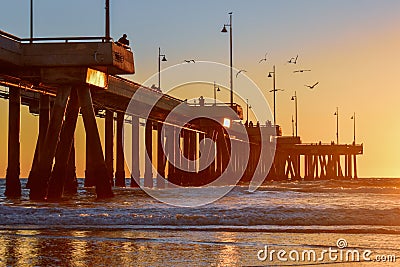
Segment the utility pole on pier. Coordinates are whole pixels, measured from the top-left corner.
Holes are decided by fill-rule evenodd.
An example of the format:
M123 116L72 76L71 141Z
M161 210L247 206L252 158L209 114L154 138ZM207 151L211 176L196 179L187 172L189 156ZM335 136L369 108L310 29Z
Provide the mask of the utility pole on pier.
M110 41L111 37L110 36L110 0L106 0L105 5L105 36L107 41Z

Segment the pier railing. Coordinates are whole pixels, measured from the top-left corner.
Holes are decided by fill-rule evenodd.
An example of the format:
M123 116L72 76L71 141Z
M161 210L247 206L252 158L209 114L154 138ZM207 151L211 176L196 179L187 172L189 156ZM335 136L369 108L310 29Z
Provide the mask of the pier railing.
M12 40L23 43L44 42L54 42L61 41L67 43L73 41L95 41L108 42L112 41L113 43L113 38L106 37L100 36L84 36L78 37L74 36L66 37L45 37L25 38L21 38L6 32L0 30L0 35L4 37L6 37Z

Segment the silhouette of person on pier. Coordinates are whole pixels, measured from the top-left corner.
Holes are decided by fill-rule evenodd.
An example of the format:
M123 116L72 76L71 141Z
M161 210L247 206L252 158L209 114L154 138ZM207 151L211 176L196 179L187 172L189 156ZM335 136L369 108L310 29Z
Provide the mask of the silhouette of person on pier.
M129 46L130 43L128 39L127 38L127 34L123 34L123 35L120 39L119 37L118 43L122 44L124 46Z

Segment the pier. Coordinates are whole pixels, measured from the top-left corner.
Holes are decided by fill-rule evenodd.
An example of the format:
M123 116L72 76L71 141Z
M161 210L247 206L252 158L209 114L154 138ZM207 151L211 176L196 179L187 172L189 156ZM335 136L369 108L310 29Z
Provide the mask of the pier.
M86 135L86 157L85 186L96 188L97 198L113 197L112 186L125 187L125 177L131 177L131 186L166 188L171 185L190 186L201 186L212 182L223 174L241 174L239 183L246 184L255 176L267 180L357 179L357 156L363 154L363 145L323 144L303 144L299 137L281 136L280 126L268 124L234 122L238 119L243 120L242 108L237 104L221 106L204 104L195 106L116 75L135 73L134 55L128 48L116 43L108 37L29 38L25 40L0 30L0 85L9 89L0 92L1 97L9 100L8 163L6 179L6 196L11 197L21 196L20 171L20 105L28 105L31 113L39 114L39 132L28 183L31 200L58 199L65 193L77 193L74 136L78 115L82 114ZM203 169L205 162L197 161L205 138L212 140L215 145L209 156L214 159ZM124 130L129 124L131 128L131 158L125 159L123 139ZM191 114L197 114L206 111L218 115L217 122L205 119L190 120L182 126L182 121L187 121ZM239 130L234 140L228 138L226 126L222 125L226 118L231 124L231 131L235 131L235 127L245 127L246 137ZM101 145L99 132L96 122L96 117L104 118L105 122L105 146ZM251 148L247 159L239 151L231 152L232 141L236 146L247 145ZM140 99L134 98L136 109L126 109L139 89L142 93ZM148 157L141 159L139 151L140 143L144 144ZM165 124L167 117L178 105L182 108ZM129 159L132 172L126 175L124 166ZM114 158L114 123L116 121L116 153ZM140 140L140 127L144 127L145 135L144 140ZM145 173L140 173L140 163L145 160ZM261 150L261 142L265 142L268 151ZM145 117L141 110L150 110L149 115ZM163 151L163 147L169 147L167 156ZM232 181L227 179L221 184L228 184Z

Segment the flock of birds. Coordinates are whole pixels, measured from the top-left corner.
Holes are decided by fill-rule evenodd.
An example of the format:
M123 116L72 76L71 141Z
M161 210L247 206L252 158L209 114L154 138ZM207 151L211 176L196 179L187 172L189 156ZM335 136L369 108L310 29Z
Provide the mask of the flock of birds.
M300 55L296 55L296 57L292 57L286 62L289 64L295 64L296 66L299 56ZM294 70L293 73L298 73L309 72L312 70L308 69L297 69L299 70ZM314 83L316 84L310 85L304 85L310 89L314 89L319 83L319 82ZM268 53L266 53L264 57L265 58L260 59L259 62L260 63L264 61L266 62L267 61L267 57Z
M299 56L300 55L296 55L296 57L292 57L286 62L289 64L295 64L296 66ZM308 69L297 69L299 70L294 70L293 73L298 73L309 72L312 70ZM268 53L269 52L265 53L264 58L260 59L258 63L267 62L268 58L267 59ZM310 88L308 89L313 89L319 84L318 80L315 84L311 85L305 85L303 86ZM243 72L248 72L244 69L240 69L236 74L236 78L238 78L238 75ZM197 62L193 59L189 59L191 60L185 60L182 62L187 63L193 63Z

